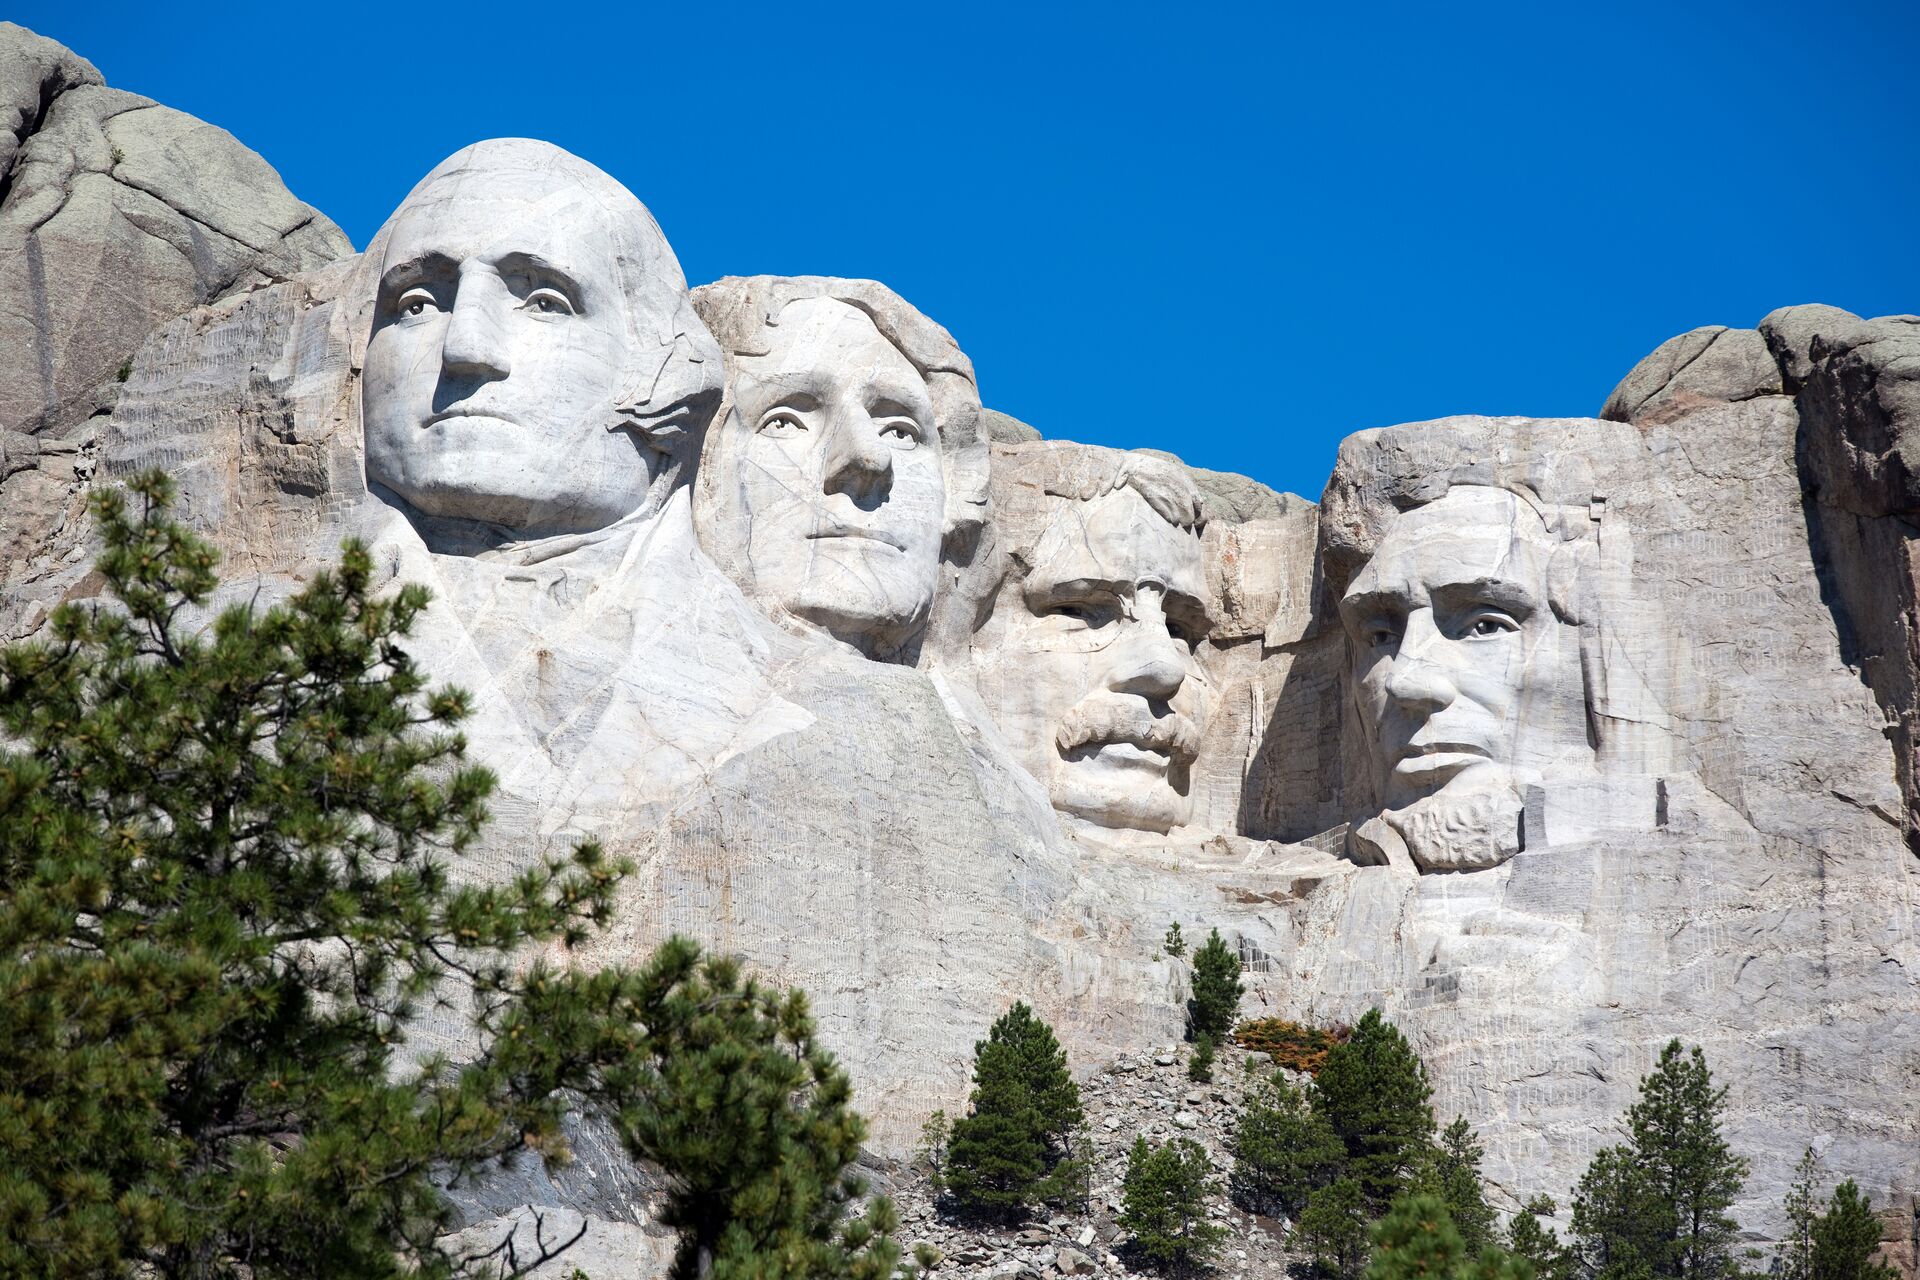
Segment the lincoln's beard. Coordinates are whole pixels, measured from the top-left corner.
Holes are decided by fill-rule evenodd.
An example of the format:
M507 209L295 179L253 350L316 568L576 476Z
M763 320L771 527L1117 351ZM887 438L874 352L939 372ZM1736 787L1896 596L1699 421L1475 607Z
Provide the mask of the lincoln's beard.
M1521 850L1521 798L1508 779L1490 786L1454 791L1445 790L1399 809L1385 812L1380 817L1401 836L1415 864L1424 872L1464 871L1490 868L1505 862Z

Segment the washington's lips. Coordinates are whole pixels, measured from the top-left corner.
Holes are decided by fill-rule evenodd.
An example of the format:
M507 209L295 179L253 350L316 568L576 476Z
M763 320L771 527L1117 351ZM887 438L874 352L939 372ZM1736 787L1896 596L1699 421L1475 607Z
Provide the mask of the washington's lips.
M831 525L807 534L808 540L827 540L846 539L871 542L900 551L905 551L903 542L896 536L881 530L849 525Z
M1115 755L1165 767L1190 764L1197 754L1198 732L1191 719L1176 713L1156 717L1144 704L1084 703L1069 712L1055 738L1061 753L1070 755L1088 748L1097 753L1112 747L1123 748Z

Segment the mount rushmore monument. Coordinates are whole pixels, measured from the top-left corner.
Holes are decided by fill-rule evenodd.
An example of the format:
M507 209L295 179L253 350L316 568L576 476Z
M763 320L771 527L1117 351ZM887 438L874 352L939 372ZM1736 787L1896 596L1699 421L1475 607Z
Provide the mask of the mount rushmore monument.
M827 1041L854 1075L878 1157L902 1156L931 1111L964 1107L973 1043L1015 998L1035 1005L1083 1072L1180 1034L1184 970L1158 950L1168 925L1220 930L1245 961L1248 1014L1348 1023L1377 1003L1406 1031L1434 1074L1436 1111L1476 1125L1501 1207L1571 1186L1669 1037L1702 1045L1728 1093L1729 1139L1755 1162L1739 1218L1772 1231L1792 1164L1808 1143L1873 1195L1910 1262L1920 1181L1920 783L1915 769L1920 690L1920 320L1789 306L1748 329L1695 329L1643 359L1593 419L1441 418L1347 437L1318 504L1150 452L1055 441L982 405L980 376L951 333L880 282L734 276L692 289L643 200L588 162L537 140L480 141L427 173L362 253L225 133L103 84L89 64L17 27L0 29L0 327L0 632L31 636L58 602L97 595L85 494L155 465L176 477L184 518L217 541L234 598L289 592L355 535L371 546L384 581L432 588L414 647L434 676L472 691L474 754L501 776L493 827L463 873L496 878L589 835L638 864L616 926L587 956L629 955L682 931L810 992ZM587 1197L611 1232L645 1215Z

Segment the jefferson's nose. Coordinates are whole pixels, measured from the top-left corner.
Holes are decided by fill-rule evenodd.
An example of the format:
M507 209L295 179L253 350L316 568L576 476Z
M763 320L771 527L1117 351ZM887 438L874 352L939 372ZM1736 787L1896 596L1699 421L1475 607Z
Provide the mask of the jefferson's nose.
M827 494L844 493L862 506L885 496L890 485L893 462L892 450L881 436L873 419L862 410L855 409L836 415L830 424L823 467L822 486Z
M1435 626L1431 610L1423 608L1411 612L1397 652L1392 660L1386 687L1387 695L1401 705L1433 711L1449 705L1459 694L1444 661L1449 641Z
M510 372L504 314L507 291L499 282L464 275L458 287L451 319L443 341L443 370L449 374L466 378L486 380L505 378Z

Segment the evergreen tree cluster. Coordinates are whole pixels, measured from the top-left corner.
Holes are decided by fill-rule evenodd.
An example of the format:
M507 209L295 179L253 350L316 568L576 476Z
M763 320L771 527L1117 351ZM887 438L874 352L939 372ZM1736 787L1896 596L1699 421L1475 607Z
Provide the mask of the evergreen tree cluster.
M1448 1231L1457 1235L1466 1254L1477 1258L1490 1244L1494 1215L1486 1204L1479 1174L1481 1146L1463 1119L1436 1136L1429 1084L1423 1063L1396 1027L1374 1008L1363 1017L1346 1040L1332 1045L1316 1075L1301 1089L1278 1071L1252 1093L1236 1128L1231 1189L1237 1201L1249 1209L1283 1214L1294 1220L1294 1241L1323 1276L1357 1280L1372 1254L1374 1228L1405 1195L1423 1192L1446 1211Z
M513 1157L567 1160L561 1121L576 1107L611 1117L629 1152L664 1169L680 1277L888 1277L898 1260L890 1205L848 1215L864 1185L849 1171L864 1134L844 1073L817 1043L803 996L761 988L733 963L676 938L641 966L594 971L516 962L539 944L573 945L609 921L614 888L629 869L588 843L495 886L456 883L447 864L480 835L494 778L465 760L463 692L429 687L402 644L428 596L417 586L377 594L370 556L356 544L281 605L232 607L197 627L217 588L214 550L168 517L171 483L155 472L93 500L110 607L61 606L42 641L0 650L0 1275L298 1278L444 1276L528 1269L564 1251L566 1238L456 1255L437 1243L457 1221L443 1189ZM473 1057L417 1060L406 1039L421 1006L461 987L472 997Z

